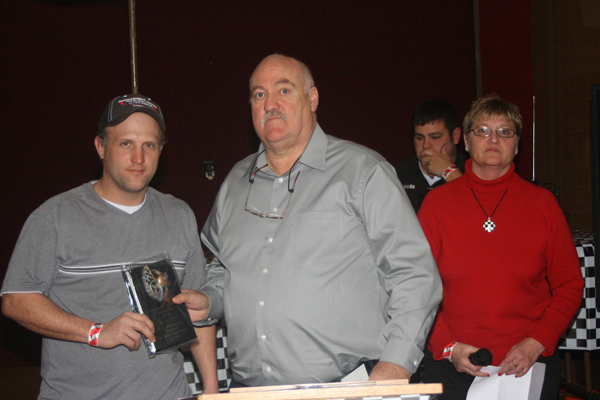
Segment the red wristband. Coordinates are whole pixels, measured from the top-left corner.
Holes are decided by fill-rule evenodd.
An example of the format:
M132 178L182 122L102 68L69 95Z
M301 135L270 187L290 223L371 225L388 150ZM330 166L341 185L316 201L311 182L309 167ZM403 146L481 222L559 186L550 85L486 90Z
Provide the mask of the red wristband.
M95 323L91 326L88 337L88 342L90 346L98 347L98 341L100 332L104 324L100 323Z
M451 361L452 350L457 342L452 342L445 347L443 351L443 358L449 361Z
M458 169L459 168L455 166L457 165L452 165L448 167L447 167L442 174L443 179L446 180L447 180L448 176L454 171Z

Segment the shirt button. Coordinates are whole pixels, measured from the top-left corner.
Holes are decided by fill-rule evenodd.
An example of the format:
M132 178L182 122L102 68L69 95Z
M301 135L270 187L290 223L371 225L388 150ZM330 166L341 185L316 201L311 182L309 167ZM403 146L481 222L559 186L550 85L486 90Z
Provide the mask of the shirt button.
M278 210L278 208L276 207L272 209L273 213L277 212Z
M268 238L268 242L270 243L273 242L273 238Z
M266 335L262 335L261 338L261 340L264 340L262 341L266 340Z
M264 301L260 301L259 304L260 306L264 306Z
M272 370L270 366L269 365L266 369L267 372L271 372L271 370Z
M264 274L267 274L268 273L268 269L266 268L264 268L263 271Z
M278 178L277 181L277 183L282 183L283 182L283 178Z
M415 359L413 362L414 367L415 366L419 365L418 364L418 363Z

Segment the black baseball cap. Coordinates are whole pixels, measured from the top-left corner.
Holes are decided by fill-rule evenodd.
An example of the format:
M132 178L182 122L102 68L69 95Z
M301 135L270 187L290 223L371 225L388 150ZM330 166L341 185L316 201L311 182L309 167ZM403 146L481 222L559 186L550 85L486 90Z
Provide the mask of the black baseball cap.
M100 120L98 131L98 136L107 127L115 126L121 123L131 115L136 112L142 112L148 114L156 120L164 134L166 128L162 113L157 103L145 96L138 94L130 94L114 98L105 108Z

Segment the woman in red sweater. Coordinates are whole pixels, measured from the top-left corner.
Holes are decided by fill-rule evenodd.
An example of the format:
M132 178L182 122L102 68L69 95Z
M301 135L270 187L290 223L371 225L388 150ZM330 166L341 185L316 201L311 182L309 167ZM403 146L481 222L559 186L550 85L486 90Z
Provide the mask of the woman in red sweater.
M579 308L582 297L583 280L571 233L559 205L551 193L520 178L514 171L513 157L517 154L522 125L519 108L491 94L474 102L463 123L465 147L471 157L467 162L463 176L433 190L427 195L419 212L419 218L429 242L443 281L444 297L430 335L424 360L423 381L428 382L442 382L444 386L443 400L465 399L474 376L488 376L469 361L468 356L481 348L490 349L493 355L492 365L501 366L500 374L524 376L536 361L546 363L546 374L541 399L557 399L560 376L560 360L556 350L558 341Z

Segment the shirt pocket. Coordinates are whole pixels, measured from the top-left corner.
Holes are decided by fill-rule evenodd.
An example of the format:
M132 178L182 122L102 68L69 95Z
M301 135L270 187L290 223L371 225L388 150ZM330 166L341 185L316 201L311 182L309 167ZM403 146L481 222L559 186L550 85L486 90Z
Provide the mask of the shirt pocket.
M296 266L305 268L309 271L316 272L327 266L335 266L338 262L341 245L342 229L342 213L338 211L330 212L323 211L321 212L311 212L298 214L295 221L293 229L293 250L292 263Z

